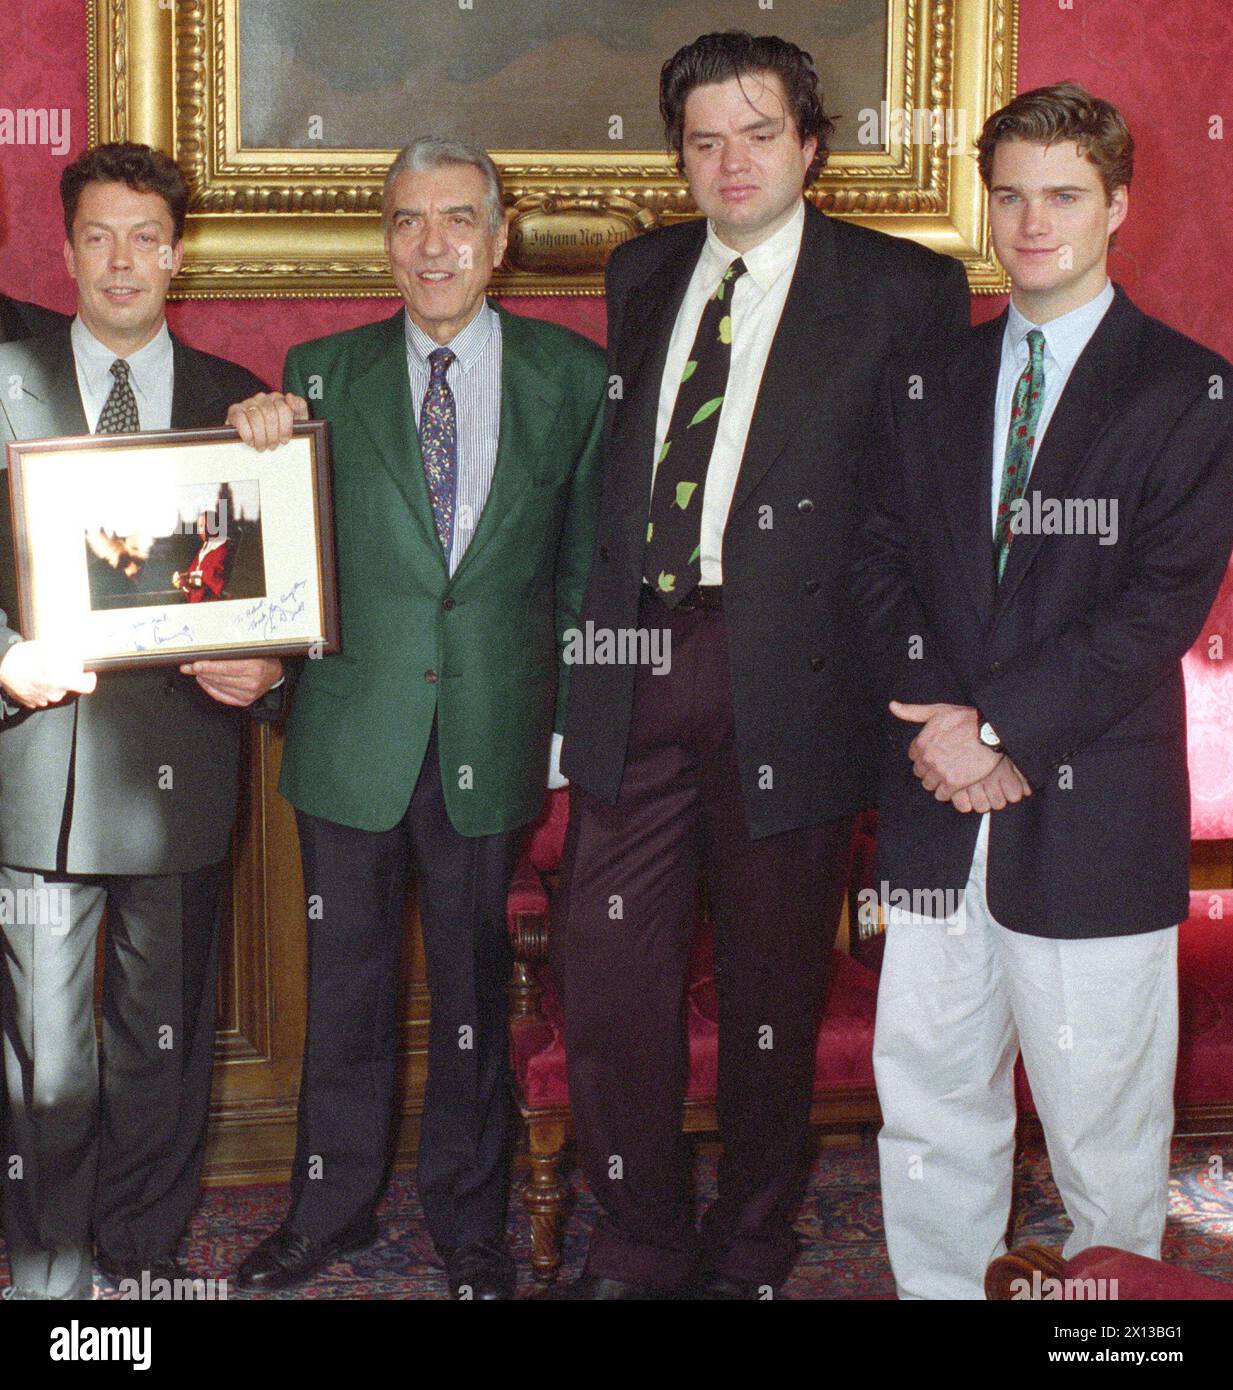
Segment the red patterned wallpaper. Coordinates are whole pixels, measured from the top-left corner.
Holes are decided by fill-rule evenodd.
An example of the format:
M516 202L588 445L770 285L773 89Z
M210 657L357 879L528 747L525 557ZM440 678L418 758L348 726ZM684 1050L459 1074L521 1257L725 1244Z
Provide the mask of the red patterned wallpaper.
M1019 89L1072 77L1121 106L1136 136L1138 151L1130 217L1113 255L1112 272L1144 309L1233 358L1233 9L1228 0L1176 0L1146 6L1141 0L1076 0L1066 9L1056 0L1021 0ZM62 233L56 184L62 167L87 141L84 5L81 0L38 0L38 4L0 5L0 108L64 107L70 116L70 147L63 157L44 147L0 146L0 289L68 311L73 294L61 260ZM392 312L392 300L308 301L224 301L173 305L173 328L195 345L241 362L275 383L289 345ZM1187 660L1191 691L1196 835L1233 838L1233 701L1225 675L1233 658L1233 570L1204 637ZM604 332L601 300L510 300L511 307L567 324L602 341ZM1222 632L1228 657L1218 663L1208 656L1207 636ZM974 315L982 320L1001 309L999 300L976 300ZM1228 139L1211 139L1213 116L1229 123Z
M1113 273L1146 309L1233 358L1233 145L1233 9L1226 0L1169 0L1167 5L1144 5L1141 0L1077 0L1066 10L1055 0L1021 0L1020 88L1073 77L1117 103L1125 111L1139 145L1131 214L1114 254ZM85 22L83 0L39 0L39 4L0 5L0 108L67 106L71 119L70 159L86 144ZM64 160L45 148L2 147L0 151L0 288L68 310L74 300L58 254L61 238L56 181ZM392 301L199 302L172 307L174 327L196 345L240 360L270 380L278 376L286 349L294 342L359 323L392 309ZM510 301L512 307L568 324L603 340L602 303L577 299ZM1209 139L1209 118L1221 114L1232 127L1224 141ZM1000 310L1000 301L985 299L973 306L981 319Z

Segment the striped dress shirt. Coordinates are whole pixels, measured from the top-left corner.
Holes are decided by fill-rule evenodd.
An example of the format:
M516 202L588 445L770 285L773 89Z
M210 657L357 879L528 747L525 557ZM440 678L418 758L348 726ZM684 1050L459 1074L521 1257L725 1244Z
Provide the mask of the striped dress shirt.
M446 345L456 356L445 375L455 403L457 448L454 525L447 570L453 575L474 535L488 497L496 462L500 421L502 344L499 317L486 300L475 317L448 344L438 344L404 314L409 377L417 434L424 397L430 381L429 353Z

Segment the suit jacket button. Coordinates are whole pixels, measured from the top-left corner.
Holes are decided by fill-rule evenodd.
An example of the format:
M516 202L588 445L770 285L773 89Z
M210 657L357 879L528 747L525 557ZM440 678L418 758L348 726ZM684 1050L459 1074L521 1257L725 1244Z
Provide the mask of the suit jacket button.
M609 548L605 545L601 544L599 547L599 557L606 563L609 559Z
M442 606L447 611L452 611L456 606L456 601L453 597L448 597L443 600Z
M424 678L427 683L436 683L438 679L438 676L435 670L430 669L424 673Z
M825 664L823 657L815 655L810 658L810 667L812 671L817 672L822 670Z
M804 582L804 589L810 595L815 594L820 590L820 581L815 578L811 578Z
M809 498L803 498L798 501L797 506L798 512L803 513L809 513L814 511L814 502Z
M996 673L1001 671L1003 664L1001 661L994 661L991 665L991 671Z

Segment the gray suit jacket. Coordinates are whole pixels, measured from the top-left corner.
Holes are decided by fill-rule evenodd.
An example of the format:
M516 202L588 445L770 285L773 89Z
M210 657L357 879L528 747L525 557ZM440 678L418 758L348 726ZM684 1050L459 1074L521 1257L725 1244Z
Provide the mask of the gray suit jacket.
M21 868L77 874L178 874L216 863L226 855L235 814L244 712L214 702L194 681L169 668L100 673L95 692L31 712L7 702L0 717L0 862ZM0 347L0 379L22 378L21 398L0 400L0 441L86 433L67 323L49 334ZM252 373L230 362L198 352L174 339L173 427L222 426L228 405L265 387ZM0 488L0 650L16 639L16 585L8 488ZM256 713L269 717L282 702L273 691Z

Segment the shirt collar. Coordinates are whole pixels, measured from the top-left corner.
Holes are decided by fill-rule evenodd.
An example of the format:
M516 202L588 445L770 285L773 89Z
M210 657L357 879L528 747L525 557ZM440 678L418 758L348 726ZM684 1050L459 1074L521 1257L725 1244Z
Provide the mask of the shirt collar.
M1017 355L1027 356L1026 339L1029 332L1038 327L1044 333L1046 351L1065 372L1069 373L1115 298L1112 283L1107 279L1101 292L1085 304L1041 326L1030 322L1011 301L1006 328L1007 341Z
M408 355L429 372L429 354L440 346L448 347L454 354L460 371L468 372L480 357L496 326L497 314L486 298L478 313L449 343L439 344L419 327L404 309L404 325Z
M71 324L71 340L75 358L83 373L88 390L96 397L107 398L115 381L110 368L120 355L129 364L131 385L147 401L152 401L157 384L172 367L173 355L172 340L165 320L152 340L130 355L118 354L104 344L85 326L79 315Z
M771 236L746 253L738 253L722 242L708 218L706 240L707 282L718 282L724 270L741 254L747 273L761 293L765 293L778 278L795 264L802 238L805 218L804 200L802 196L788 221Z

